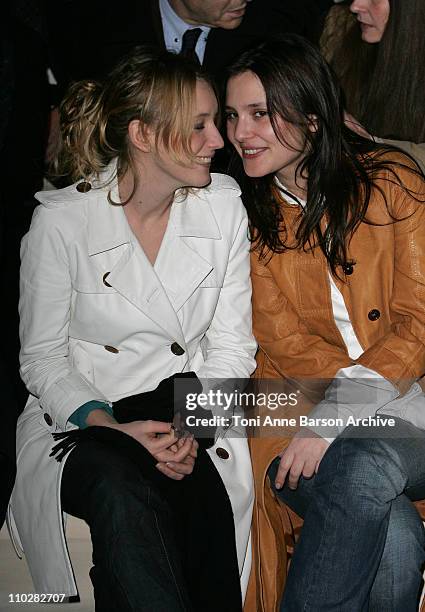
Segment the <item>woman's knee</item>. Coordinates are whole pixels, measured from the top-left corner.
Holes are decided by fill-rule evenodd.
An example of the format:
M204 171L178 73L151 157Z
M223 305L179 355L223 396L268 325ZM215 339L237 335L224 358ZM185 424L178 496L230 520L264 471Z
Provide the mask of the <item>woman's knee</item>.
M354 496L365 490L369 491L372 497L382 502L390 502L403 492L407 482L407 477L396 451L391 444L391 440L368 437L362 438L339 436L331 445L324 456L320 465L316 485L322 487L329 483L336 485L345 486L348 495L352 492Z
M157 491L148 480L144 478L142 470L130 459L121 453L102 444L95 444L77 447L73 450L65 466L62 481L62 497L64 510L83 518L91 525L95 520L97 524L103 520L111 527L118 526L122 523L127 525L149 509L166 510L166 505Z

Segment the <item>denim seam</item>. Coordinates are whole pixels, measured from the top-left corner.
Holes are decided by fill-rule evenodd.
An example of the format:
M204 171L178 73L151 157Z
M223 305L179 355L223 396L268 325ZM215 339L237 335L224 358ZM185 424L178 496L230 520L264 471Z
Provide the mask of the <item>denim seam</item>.
M394 490L394 497L387 502L391 504L399 495L403 494L408 484L408 477L404 466L400 458L395 451L392 453L387 451L383 458L382 464L378 462L376 453L371 453L371 457L374 462L376 469L387 478L390 482L391 486ZM401 474L404 481L404 485L401 491L397 492L397 488L395 485L393 478L389 479L390 474L394 471L390 469L385 470L382 465L383 462L391 467L395 466ZM399 461L395 461L394 454L398 457ZM390 446L389 450L393 450Z
M326 527L329 519L329 515L331 510L331 504L328 504L328 507L324 523L324 527L322 533L321 539L315 557L314 563L317 569L315 569L316 573L323 561L325 554L327 548L323 546L325 539L325 535L327 531ZM303 612L308 612L308 610L314 610L314 608L311 608L309 604L309 600L311 596L311 591L314 585L313 582L315 581L311 581L307 591L305 603L303 607ZM341 448L340 455L337 464L334 477L330 486L331 490L334 486L336 476L342 457L343 452L343 448ZM330 495L330 499L332 499L334 495ZM341 443L341 447L343 446Z

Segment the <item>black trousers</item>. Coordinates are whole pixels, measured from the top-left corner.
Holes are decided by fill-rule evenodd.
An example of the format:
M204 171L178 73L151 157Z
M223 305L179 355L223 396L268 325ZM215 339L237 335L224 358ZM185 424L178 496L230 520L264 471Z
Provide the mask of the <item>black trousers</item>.
M61 493L63 511L86 521L90 528L93 547L93 566L90 573L94 588L96 612L241 612L242 606L232 510L222 481L206 451L201 448L192 474L179 481L168 479L155 468L148 453L133 438L106 428L94 428L108 434L117 434L132 448L130 453L104 440L85 438L72 450L64 467ZM143 451L138 458L138 449Z

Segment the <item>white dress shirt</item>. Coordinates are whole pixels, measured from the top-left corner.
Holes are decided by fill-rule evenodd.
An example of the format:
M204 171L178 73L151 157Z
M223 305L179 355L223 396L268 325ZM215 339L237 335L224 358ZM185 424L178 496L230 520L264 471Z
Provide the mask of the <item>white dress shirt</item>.
M211 28L207 26L201 25L188 24L175 13L167 0L160 0L159 4L163 28L165 45L168 50L179 54L181 49L183 36L186 30L191 29L200 28L202 32L196 44L195 51L201 64L203 63L207 39Z

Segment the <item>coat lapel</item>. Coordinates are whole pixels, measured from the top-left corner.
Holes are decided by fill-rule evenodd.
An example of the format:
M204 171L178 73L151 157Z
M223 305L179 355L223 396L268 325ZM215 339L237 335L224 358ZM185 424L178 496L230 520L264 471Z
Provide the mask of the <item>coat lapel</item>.
M171 236L167 242L167 248L161 249L161 259L157 260L155 267L166 289L175 311L179 310L199 286L213 271L213 266L190 246L186 242L181 236Z
M209 259L208 251L205 247L209 240L221 240L221 234L204 192L199 192L195 194L189 194L187 198L181 201L177 199L173 205L168 226L155 266L156 271L166 289L175 310L179 310L191 296L201 283L208 279L208 286L217 286L216 282L214 266Z
M111 260L111 251L120 248L122 254L115 260L107 277L107 283L166 332L172 341L178 342L184 348L185 342L182 330L176 313L155 270L132 234L121 206L114 206L109 203L107 197L108 188L96 190L95 199L90 202L88 213L88 248L90 257L98 261L99 268L104 270L105 266L101 263L106 255ZM113 187L110 192L114 201L118 201L117 189Z
M155 265L152 266L130 229L122 207L110 204L107 196L110 189L112 201L120 201L116 182L109 186L93 190L93 197L88 210L88 248L90 257L99 260L99 268L105 271L104 258L107 253L108 260L113 262L106 282L166 332L172 340L185 347L185 339L177 313L203 281L210 287L218 286L213 263L209 259L207 246L210 240L222 240L221 234L207 198L208 189L201 190L184 198L178 196L172 206L168 226ZM111 258L111 251L117 249L123 251L115 258ZM103 184L108 177L102 177Z
M163 286L154 269L139 245L132 243L117 263L108 277L108 283L136 307L140 310L169 335L171 340L177 342L185 349L185 340L181 326L176 313Z

